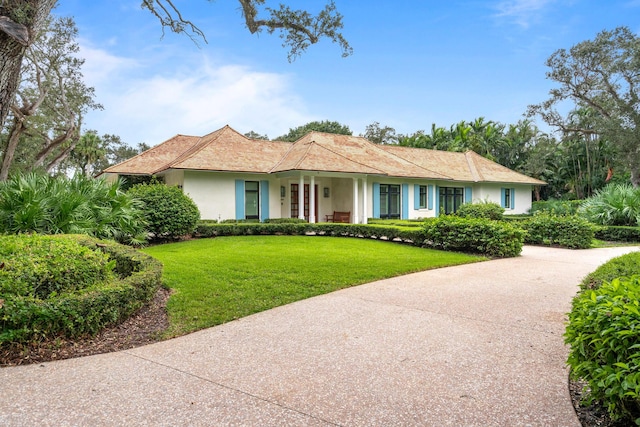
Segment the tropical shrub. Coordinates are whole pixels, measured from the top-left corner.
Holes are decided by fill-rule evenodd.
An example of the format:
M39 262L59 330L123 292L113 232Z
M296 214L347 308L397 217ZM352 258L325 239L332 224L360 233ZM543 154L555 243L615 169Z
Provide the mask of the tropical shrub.
M586 200L582 203L578 212L582 216L595 224L619 226L635 226L639 224L640 216L640 189L635 188L629 184L610 184L600 190L596 191L595 195Z
M594 236L594 227L587 221L576 216L560 216L553 214L543 212L539 212L529 219L518 223L526 232L525 242L529 244L541 245L558 246L573 249L582 249L590 247Z
M565 336L565 341L570 347L568 362L571 368L571 377L584 379L588 384L587 402L600 401L606 405L613 419L626 420L625 425L635 424L640 425L640 275L634 275L629 277L605 282L596 290L584 290L573 301Z
M504 208L498 204L493 202L482 201L477 203L468 203L464 204L458 208L456 215L465 218L484 218L494 220L503 220Z
M173 239L193 233L200 216L199 210L193 200L178 187L158 183L135 185L127 192L130 196L142 201L144 205L143 209L148 231L157 239Z
M537 212L544 212L559 215L575 215L583 200L563 200L551 199L544 201L534 201L530 210L530 214L534 214Z
M125 243L142 243L146 241L145 224L139 204L129 196L120 190L121 181L109 183L101 179L92 179L80 174L70 178L63 176L53 177L32 173L24 175L16 174L8 180L0 183L0 233L16 234L33 232L43 234L86 234L104 239L112 239Z
M475 252L494 257L514 257L521 253L525 234L522 229L508 223L479 218L462 218L455 216L441 216L425 221L424 227L426 244L438 249L469 252Z
M640 271L640 252L632 252L612 259L600 266L594 271L585 277L581 283L581 288L584 290L591 289L591 290L599 288L604 282L609 282L616 278L627 277L636 274Z
M96 333L111 324L124 320L150 300L161 284L162 265L149 256L133 249L110 241L102 241L86 236L12 236L7 240L9 249L4 248L5 267L0 271L9 270L8 274L3 273L0 291L0 342L21 342L64 335L70 337ZM47 283L54 292L38 292L37 274L33 281L28 277L18 284L12 284L11 279L16 277L15 271L27 272L33 266L41 273L40 261L54 267ZM24 256L16 252L27 246L29 241L33 243L32 256ZM48 248L55 248L50 254L54 259L50 260L42 253ZM60 270L65 263L71 267L72 272L68 273ZM22 238L28 243L17 243ZM80 254L81 258L71 260Z

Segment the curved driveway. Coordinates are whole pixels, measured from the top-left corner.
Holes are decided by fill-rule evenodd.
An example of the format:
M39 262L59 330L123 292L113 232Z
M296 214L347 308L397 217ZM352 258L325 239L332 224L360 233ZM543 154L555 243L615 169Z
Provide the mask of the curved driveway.
M567 392L566 348L563 344L564 319L581 278L608 259L638 248L575 250L525 247L521 257L440 269L384 280L301 301L176 339L121 352L28 366L0 369L0 426L50 425L55 426L144 425L153 426L246 426L579 426Z

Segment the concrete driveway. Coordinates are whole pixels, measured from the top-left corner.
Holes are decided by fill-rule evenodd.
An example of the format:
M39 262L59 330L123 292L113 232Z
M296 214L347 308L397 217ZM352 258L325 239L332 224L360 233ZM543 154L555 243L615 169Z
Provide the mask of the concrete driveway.
M121 352L41 364L0 369L0 426L116 426L245 426L579 426L567 390L566 348L563 344L564 319L581 278L607 260L638 248L575 250L525 247L522 257L440 269L384 280L305 300L175 339Z

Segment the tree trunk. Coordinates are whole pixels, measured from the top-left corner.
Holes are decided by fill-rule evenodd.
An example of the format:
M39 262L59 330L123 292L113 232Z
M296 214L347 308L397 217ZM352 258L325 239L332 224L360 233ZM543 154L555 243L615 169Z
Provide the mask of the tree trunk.
M11 129L8 139L6 149L4 150L2 164L0 168L0 181L6 181L8 178L10 168L12 164L16 149L22 133L24 129L24 119L17 116L14 119L14 124Z
M34 41L46 18L58 0L27 0L19 2L14 2L15 6L6 5L3 10L6 16L2 16L4 25L0 27L0 129L3 128L20 79L20 72L22 61L26 48ZM23 8L32 12L26 19L26 25L17 24L9 19L13 8Z

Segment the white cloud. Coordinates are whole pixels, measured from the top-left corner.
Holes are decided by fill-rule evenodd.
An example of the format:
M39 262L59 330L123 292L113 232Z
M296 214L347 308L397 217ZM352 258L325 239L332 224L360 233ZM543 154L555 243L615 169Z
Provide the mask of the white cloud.
M544 10L546 6L554 2L554 0L505 0L498 3L495 7L498 10L497 17L506 18L510 19L523 28L527 28L531 25L532 21L538 21L540 12Z
M81 55L86 59L84 71L87 84L96 87L97 101L103 104L106 109L89 113L85 120L85 129L96 129L100 134L107 133L118 135L126 142L132 145L142 142L155 145L177 134L203 135L228 124L243 133L252 130L273 138L286 133L291 126L314 120L306 111L304 103L291 89L288 75L265 72L238 65L217 65L199 53L197 58L191 58L186 62L175 61L152 64L146 60L144 65L131 58L120 58L102 50L83 47ZM180 62L179 68L172 68L174 62Z

